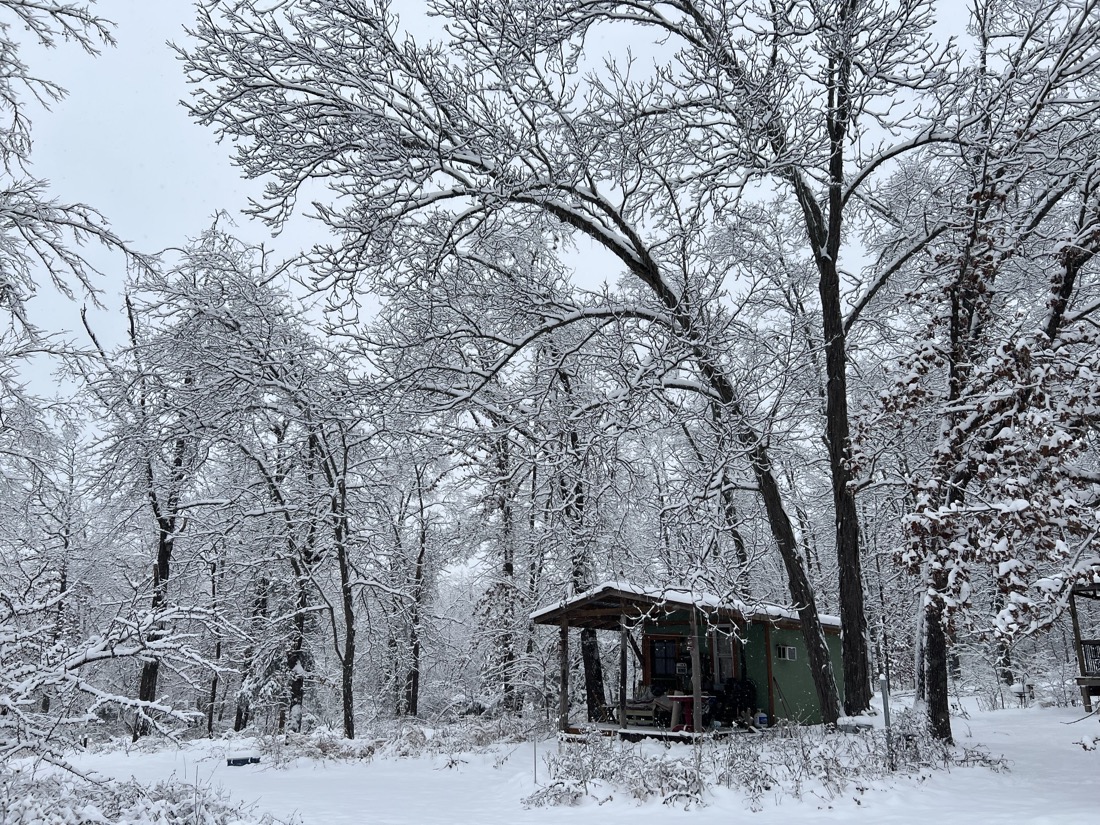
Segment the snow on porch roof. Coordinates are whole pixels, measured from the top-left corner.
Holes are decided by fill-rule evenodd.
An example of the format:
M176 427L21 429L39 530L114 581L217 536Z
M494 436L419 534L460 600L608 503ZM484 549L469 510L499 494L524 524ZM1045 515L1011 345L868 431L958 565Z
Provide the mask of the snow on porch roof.
M647 588L625 581L607 581L576 595L538 609L529 616L535 623L556 624L566 617L572 626L593 627L599 629L612 629L618 627L619 617L628 611L640 613L651 607L695 607L705 613L730 614L753 621L800 621L797 612L791 608L764 602L757 603L751 608L739 599L725 599L710 593L677 587ZM821 614L819 618L824 627L840 629L840 620L836 617Z

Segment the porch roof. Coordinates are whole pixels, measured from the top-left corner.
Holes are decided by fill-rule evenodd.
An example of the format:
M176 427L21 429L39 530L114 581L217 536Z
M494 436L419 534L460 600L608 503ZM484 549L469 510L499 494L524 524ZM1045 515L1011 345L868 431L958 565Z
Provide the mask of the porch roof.
M730 620L766 621L776 623L799 623L798 613L793 608L762 602L750 606L742 601L686 588L669 587L649 588L622 580L605 582L576 595L542 607L531 614L532 622L544 624L560 624L563 619L572 627L617 630L622 616L635 620L647 615L664 614L693 607L708 616L711 621ZM821 624L828 629L840 629L840 620L834 616L820 615Z

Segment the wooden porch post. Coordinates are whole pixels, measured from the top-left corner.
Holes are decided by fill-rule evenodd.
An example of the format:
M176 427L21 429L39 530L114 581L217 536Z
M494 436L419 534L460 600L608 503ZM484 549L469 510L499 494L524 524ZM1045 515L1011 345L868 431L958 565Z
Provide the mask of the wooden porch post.
M568 732L569 714L569 653L568 620L563 618L560 623L560 675L561 681L559 699L559 725L562 732Z
M691 630L692 634L691 655L693 702L693 727L695 732L700 732L702 728L701 670L701 662L700 645L698 633L698 608L693 604L691 612Z
M1074 588L1071 586L1069 601L1076 656L1078 660L1079 672L1082 677L1086 675L1085 661L1082 644L1080 627L1076 605ZM1088 686L1082 684L1080 688L1086 714L1092 712L1092 704Z
M627 681L627 643L628 633L627 620L625 612L620 616L620 659L618 715L620 729L625 729L626 725Z

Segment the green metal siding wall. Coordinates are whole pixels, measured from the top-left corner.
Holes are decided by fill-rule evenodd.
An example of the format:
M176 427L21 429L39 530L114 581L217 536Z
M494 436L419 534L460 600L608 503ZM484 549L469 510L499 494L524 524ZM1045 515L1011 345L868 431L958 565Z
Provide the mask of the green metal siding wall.
M779 718L806 724L818 723L821 716L801 630L773 628L771 634L774 685L775 693L775 715ZM796 652L794 661L778 659L776 648L780 646L793 647Z
M770 653L772 657L772 674L775 684L770 687L774 694L774 717L804 724L819 724L822 718L801 630L783 629L772 626L770 630ZM764 624L753 624L748 630L748 643L745 649L749 678L756 682L758 694L757 704L767 713L768 708L767 645ZM843 679L840 637L834 634L825 634L841 697L843 697ZM776 648L781 645L795 647L797 657L793 661L777 659Z
M756 703L759 710L768 713L768 686L765 629L763 624L755 623L749 625L745 630L746 640L744 651L747 677L756 685L757 694Z
M774 691L774 716L779 719L786 719L804 724L817 724L821 722L821 714L801 630L783 629L757 621L745 628L746 641L744 647L746 674L757 686L757 708L769 714L769 690ZM691 630L686 614L673 614L660 622L646 621L645 632L690 636ZM826 638L841 699L844 695L841 639L837 633L826 633ZM795 661L778 660L775 649L780 645L794 647L797 651ZM775 685L769 685L767 662L769 652L768 631ZM705 623L700 629L700 636L705 639Z

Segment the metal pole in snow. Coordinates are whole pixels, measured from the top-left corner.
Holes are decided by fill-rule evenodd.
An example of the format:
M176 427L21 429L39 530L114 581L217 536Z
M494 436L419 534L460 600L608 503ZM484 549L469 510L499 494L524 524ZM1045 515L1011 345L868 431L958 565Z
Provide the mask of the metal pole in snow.
M894 763L892 751L892 738L890 712L889 697L889 681L885 674L880 674L879 678L880 684L880 692L882 699L886 741L888 769L894 770Z

